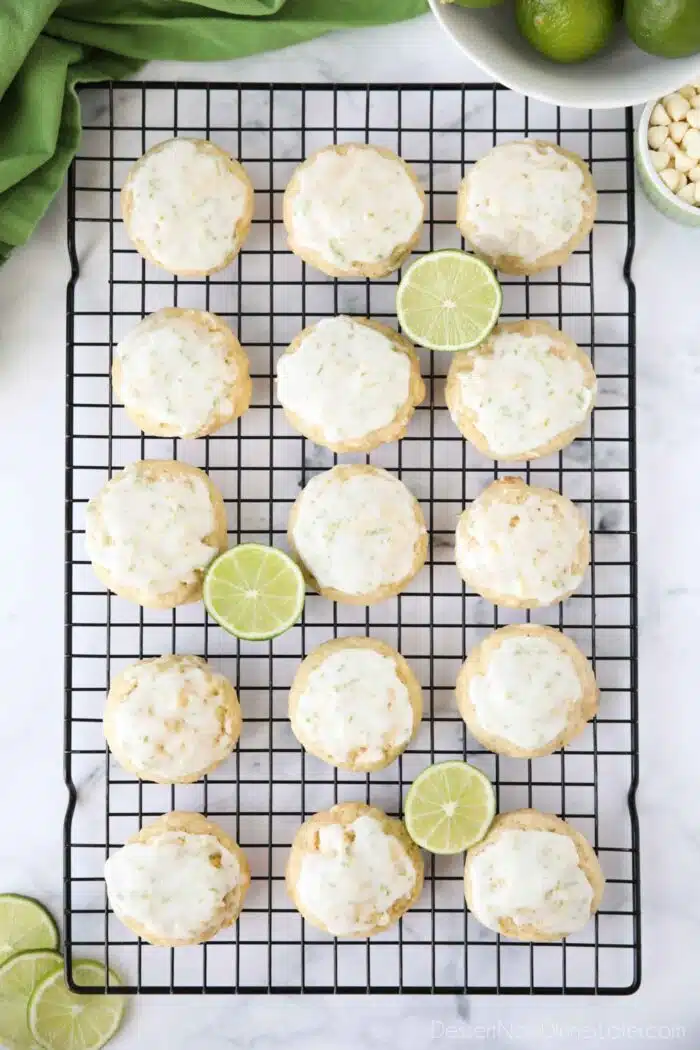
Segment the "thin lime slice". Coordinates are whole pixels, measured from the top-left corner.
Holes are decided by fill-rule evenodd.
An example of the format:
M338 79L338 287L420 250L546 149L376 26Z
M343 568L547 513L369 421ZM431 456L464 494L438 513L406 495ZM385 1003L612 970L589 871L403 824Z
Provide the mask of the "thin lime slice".
M288 555L279 549L256 544L244 544L230 549L214 561L207 571L203 589L203 599L208 612L225 630L243 640L258 641L268 640L282 634L298 621L304 607L305 583L300 569Z
M421 256L405 273L398 287L396 306L398 318L406 336L419 345L437 351L456 351L470 348L484 341L497 322L502 304L502 290L493 270L479 257L457 250L443 250Z
M58 952L47 950L31 950L14 955L0 967L0 1045L11 1050L28 1050L36 1046L27 1023L27 1013L29 1000L36 986L49 974L62 969L62 957Z
M405 801L404 818L407 829L412 839L426 850L438 854L452 854L460 852L479 842L487 833L495 814L495 795L490 781L479 769L463 761L449 761L430 766L422 771L410 787Z
M35 899L12 894L2 894L0 898L0 965L12 956L20 952L36 949L52 950L58 948L59 938L58 931L53 918Z
M81 996L70 991L65 982L62 969L49 974L39 983L30 998L28 1012L28 1025L34 1041L45 1050L100 1050L113 1036L119 1028L126 1002L122 996L89 994ZM73 963L72 974L77 985L101 988L118 986L122 983L112 971L107 972L101 964L90 960L81 960Z

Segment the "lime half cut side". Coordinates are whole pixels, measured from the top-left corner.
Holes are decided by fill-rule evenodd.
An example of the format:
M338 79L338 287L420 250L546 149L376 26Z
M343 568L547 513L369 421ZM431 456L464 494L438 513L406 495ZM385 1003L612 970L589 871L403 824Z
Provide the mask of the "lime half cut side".
M27 1017L31 1035L35 1043L46 1050L99 1050L114 1036L120 1025L125 1007L124 997L119 995L75 994L66 985L62 969L48 974L36 987L30 999ZM72 974L77 985L97 988L116 987L122 983L114 973L95 961L81 960L73 963Z
M502 303L502 289L492 269L477 256L457 250L443 250L424 255L407 270L398 287L396 306L398 318L406 336L418 345L437 351L455 351L468 349L481 343L487 338L498 320Z
M0 964L19 952L37 949L55 950L58 946L59 940L57 927L49 913L34 899L13 894L1 894L0 899Z
M404 806L404 820L411 838L420 846L435 854L455 854L467 849L483 839L492 823L495 813L495 796L491 782L481 770L463 761L448 761L430 766L421 772L409 789Z
M36 1045L33 1040L27 1022L28 1003L36 986L49 974L62 969L63 960L58 952L51 950L31 950L14 955L0 967L0 1046L13 1050L28 1050Z
M305 582L299 566L285 553L277 548L256 544L242 544L227 551L217 558L208 569L204 582L203 597L206 608L215 621L231 634L243 640L256 641L268 640L281 634L297 623L303 610L305 591Z

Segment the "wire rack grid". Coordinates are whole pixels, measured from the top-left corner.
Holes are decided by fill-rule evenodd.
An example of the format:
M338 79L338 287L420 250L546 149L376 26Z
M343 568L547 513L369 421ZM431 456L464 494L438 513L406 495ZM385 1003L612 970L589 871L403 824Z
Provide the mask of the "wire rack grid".
M65 775L70 795L65 824L66 969L71 983L74 957L95 954L122 972L132 993L303 992L630 993L640 979L639 851L634 797L637 780L634 378L634 289L630 277L634 232L631 113L563 111L492 85L380 86L173 84L135 82L83 89L84 136L68 182L68 240L72 269L68 298L66 569L66 710ZM587 433L566 450L515 471L483 457L458 435L443 404L447 356L420 354L429 395L404 438L366 456L334 456L292 432L275 400L273 382L277 357L300 329L321 317L342 312L394 323L395 274L383 281L330 280L289 253L281 222L281 195L296 164L322 144L351 140L390 146L414 166L427 192L430 213L418 251L462 245L455 225L456 191L464 169L494 144L527 135L555 140L590 161L601 204L594 233L562 268L531 279L504 279L504 318L546 317L591 352L599 377L599 399ZM136 459L173 457L203 467L226 497L230 540L283 544L291 501L312 474L340 460L370 460L399 474L422 502L432 541L428 565L400 597L367 609L341 606L309 594L302 623L268 645L239 644L207 619L201 603L164 612L145 611L105 592L92 574L84 549L85 503L115 470ZM398 926L368 941L338 942L302 922L285 893L283 871L292 836L305 816L343 800L362 800L399 814L408 784L429 762L468 757L494 780L500 810L531 806L562 815L585 833L597 850L608 882L602 908L582 932L561 943L530 945L501 939L477 923L463 905L462 857L427 857L424 895ZM594 661L601 692L600 716L566 751L532 761L493 756L471 739L456 711L453 690L460 663L473 644L498 625L529 618L563 628ZM235 835L249 857L254 879L239 923L205 946L168 950L141 943L110 913L103 881L104 860L143 824L173 808L202 811ZM208 280L176 280L141 259L130 246L120 220L118 192L130 165L151 145L174 134L209 137L244 162L256 188L253 231L236 263ZM207 308L228 319L252 359L253 405L241 420L197 442L144 437L113 401L109 377L114 345L143 315L167 304ZM231 758L201 783L171 788L139 782L112 760L102 737L101 714L111 676L136 659L172 652L198 653L229 675L239 691L245 721L241 741ZM423 683L426 713L419 734L401 759L382 772L365 777L335 770L301 751L286 719L287 691L300 659L329 637L360 633L382 638L402 651ZM491 479L513 473L568 494L590 515L592 566L581 590L564 604L527 614L497 608L464 589L455 569L452 545L457 516Z

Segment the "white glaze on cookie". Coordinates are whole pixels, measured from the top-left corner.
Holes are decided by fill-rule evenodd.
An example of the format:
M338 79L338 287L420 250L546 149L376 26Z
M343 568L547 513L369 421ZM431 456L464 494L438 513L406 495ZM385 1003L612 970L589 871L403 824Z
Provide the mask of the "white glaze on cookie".
M487 845L469 861L469 872L471 888L470 907L477 919L490 929L500 932L499 919L511 919L517 925L532 925L545 934L572 933L582 928L590 917L593 889L580 865L575 844L570 837L549 831L509 829L503 831L493 843Z
M282 356L278 364L277 391L280 402L308 425L320 429L330 443L360 438L390 424L410 394L411 363L407 355L395 349L390 339L380 332L349 317L340 316L321 320L305 337L295 350Z

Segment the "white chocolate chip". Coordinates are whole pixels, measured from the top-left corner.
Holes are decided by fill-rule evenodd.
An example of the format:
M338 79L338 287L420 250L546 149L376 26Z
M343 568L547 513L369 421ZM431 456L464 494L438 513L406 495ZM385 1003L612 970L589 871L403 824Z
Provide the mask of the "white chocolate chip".
M700 206L700 182L694 182L695 192L695 204Z
M696 129L700 129L700 108L690 110L687 116L687 122L689 126Z
M679 171L687 173L694 167L696 162L684 152L680 151L676 155L674 159L674 167Z
M694 96L695 92L695 88L692 84L688 84L678 89L678 93L690 101Z
M671 119L661 103L657 103L654 107L651 113L650 120L650 125L668 125L671 123Z
M678 153L682 152L681 146L676 143L669 137L664 144L664 150L669 153L671 157L675 157Z
M700 109L700 93L696 93L691 102L692 107L696 109Z
M673 141L680 145L686 133L689 129L689 125L684 121L674 121L669 128L669 133Z
M671 118L675 122L683 120L690 107L689 101L677 92L663 98L663 104L667 113Z
M661 172L668 168L671 160L671 157L669 153L665 151L658 151L653 149L649 151L650 160L653 167L657 172Z
M688 178L684 173L680 172L679 174L680 178L679 186L679 190L685 187L688 183Z
M668 168L660 172L660 177L669 190L674 193L677 192L680 187L682 174L674 169Z
M663 125L658 125L656 126L650 126L648 130L648 143L651 148L658 151L668 137L669 131L668 127ZM698 111L698 115L700 116L700 111Z
M686 153L695 160L700 160L700 131L692 127L683 138L683 147Z
M688 183L687 185L681 188L678 192L678 196L687 203L693 204L695 200L695 196L696 184Z
M700 183L700 165L697 165L688 172L688 176L689 180L695 183Z

